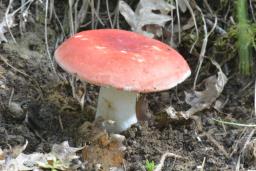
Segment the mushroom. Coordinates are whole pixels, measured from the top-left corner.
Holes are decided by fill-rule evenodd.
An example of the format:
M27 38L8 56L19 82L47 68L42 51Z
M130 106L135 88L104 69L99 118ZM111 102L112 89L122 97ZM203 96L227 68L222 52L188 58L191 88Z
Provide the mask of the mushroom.
M125 130L133 124L137 122L135 106L137 97L139 93L144 93L155 92L169 89L184 81L191 73L189 66L182 56L175 50L169 46L157 40L151 39L133 32L115 29L101 29L97 30L83 31L74 35L59 46L55 52L55 58L57 63L66 71L79 77L80 79L96 85L101 86L98 99L98 104L96 114L96 118L101 116L105 120L115 121L113 125L106 128L112 132L120 132Z

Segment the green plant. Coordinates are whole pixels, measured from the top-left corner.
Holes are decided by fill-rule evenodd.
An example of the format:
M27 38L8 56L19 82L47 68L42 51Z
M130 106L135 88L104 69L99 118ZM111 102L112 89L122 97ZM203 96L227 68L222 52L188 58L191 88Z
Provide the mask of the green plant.
M251 74L253 69L252 48L256 49L256 24L252 23L250 23L248 19L247 8L247 1L245 0L237 0L235 6L236 4L236 10L237 22L238 23L228 28L227 34L226 34L216 39L214 44L216 48L217 51L225 56L226 60L225 58L222 63L228 61L234 57L238 54L239 58L239 63L238 67L240 72L241 73L245 75L249 75ZM233 45L235 44L236 46Z
M253 62L252 59L252 47L254 43L255 31L254 33L253 26L249 23L248 18L248 14L247 10L248 10L247 0L237 0L236 5L236 10L238 23L237 26L237 43L239 58L239 69L241 73L245 75L249 75L252 71Z
M156 167L154 161L151 161L151 162L147 160L146 161L145 166L147 171L153 171L155 168Z

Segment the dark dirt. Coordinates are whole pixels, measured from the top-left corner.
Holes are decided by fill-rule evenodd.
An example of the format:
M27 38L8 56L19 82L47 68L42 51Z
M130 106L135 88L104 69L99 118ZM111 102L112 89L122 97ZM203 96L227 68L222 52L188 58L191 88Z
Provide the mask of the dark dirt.
M16 27L13 32L17 42L13 42L9 34L5 34L9 42L0 44L0 147L5 148L25 143L28 139L28 146L25 152L29 153L37 151L48 152L53 144L67 140L73 146L79 146L78 139L78 130L84 121L93 121L97 97L98 88L87 84L84 110L82 112L79 102L73 97L70 84L67 80L70 76L57 67L58 77L54 74L45 48L43 23L37 22L29 25L23 35L19 35L19 31ZM240 168L251 169L256 169L256 155L254 128L230 126L215 122L212 118L242 123L255 123L253 103L254 99L254 83L251 78L243 78L237 74L232 74L219 100L226 104L219 112L212 107L199 113L194 117L186 121L155 122L156 115L149 120L150 121L137 124L122 134L126 137L124 144L127 148L125 152L125 160L124 165L128 171L145 171L145 160L154 161L157 165L163 153L170 152L183 158L168 157L165 162L164 171L174 170L178 171L185 170L200 170L201 166L206 170L235 170L240 157ZM193 82L193 76L176 89L160 93L149 94L146 97L149 102L149 113L157 114L170 104L178 109L187 108L184 101L184 90L190 90ZM53 51L55 47L54 43L57 33L49 27L49 42L50 50ZM85 91L82 83L77 80L77 93L81 95ZM196 61L187 55L190 64L194 69Z

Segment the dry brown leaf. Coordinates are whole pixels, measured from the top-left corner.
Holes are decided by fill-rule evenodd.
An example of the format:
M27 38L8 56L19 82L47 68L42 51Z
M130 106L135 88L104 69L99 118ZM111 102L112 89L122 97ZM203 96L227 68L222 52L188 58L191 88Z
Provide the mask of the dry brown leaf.
M91 143L85 147L82 151L82 155L84 160L86 160L89 166L87 167L92 168L97 168L101 170L102 171L117 170L122 170L122 167L124 159L124 153L125 147L122 143L125 138L124 136L117 134L113 134L109 135L104 129L100 128L98 121L97 120L94 124L86 123L81 126L79 132L81 134L86 133L86 134L80 136L84 136L85 139Z
M70 147L68 141L65 141L60 144L54 144L52 147L51 154L52 154L63 163L68 164L66 165L70 165L70 163L73 159L77 159L79 157L76 154L76 153L84 148L84 147L77 148L73 147Z
M103 171L109 171L111 167L112 169L113 167L120 168L121 168L124 160L123 152L124 148L123 149L122 144L114 138L105 133L105 134L100 136L97 140L90 145L85 147L83 150L83 158L89 163L93 165L100 165L102 170Z
M222 71L221 68L217 62L213 60L211 60L212 63L218 70L217 76L215 75L209 77L204 80L203 82L205 85L205 89L202 91L198 91L194 90L190 92L185 92L185 102L191 106L189 110L185 111L181 111L177 112L174 108L170 106L170 107L166 109L166 112L171 118L176 119L181 117L187 119L192 115L198 112L208 108L213 104L222 92L224 88L224 87L228 80L226 76Z

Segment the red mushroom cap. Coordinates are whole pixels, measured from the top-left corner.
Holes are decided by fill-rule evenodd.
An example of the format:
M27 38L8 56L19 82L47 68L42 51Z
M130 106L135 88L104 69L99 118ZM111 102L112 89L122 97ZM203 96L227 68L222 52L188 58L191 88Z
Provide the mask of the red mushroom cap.
M121 90L141 92L151 92L169 89L184 81L191 73L189 66L182 56L175 50L169 46L159 41L145 37L136 33L122 30L112 29L102 29L96 30L85 31L78 33L66 40L63 44L59 46L55 52L55 58L57 62L62 68L70 73L75 74L81 79L93 84L101 86L111 86Z

